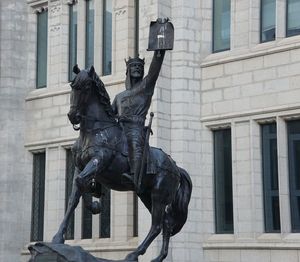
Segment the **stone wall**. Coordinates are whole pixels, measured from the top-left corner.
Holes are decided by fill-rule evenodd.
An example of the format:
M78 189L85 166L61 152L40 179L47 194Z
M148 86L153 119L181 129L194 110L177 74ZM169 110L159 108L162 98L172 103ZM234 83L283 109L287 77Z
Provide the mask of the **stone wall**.
M34 81L34 76L32 72L33 63L35 55L34 51L35 33L35 29L32 24L27 22L30 15L27 5L25 1L9 0L5 0L0 2L0 58L1 62L0 67L0 100L1 108L0 121L1 125L0 132L0 139L1 143L0 152L0 164L1 168L0 183L0 193L1 197L0 206L0 261L14 262L20 260L20 253L24 245L29 238L30 230L27 226L30 222L31 194L31 170L28 161L30 161L30 156L24 148L26 124L25 113L25 97L27 93L31 88Z

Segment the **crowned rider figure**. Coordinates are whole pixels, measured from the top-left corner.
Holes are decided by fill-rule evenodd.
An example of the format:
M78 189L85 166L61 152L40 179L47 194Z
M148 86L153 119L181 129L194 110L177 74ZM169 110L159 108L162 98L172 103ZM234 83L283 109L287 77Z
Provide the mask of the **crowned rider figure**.
M150 35L149 40L158 39L160 42L149 42L149 46L148 50L154 50L153 58L147 76L144 77L144 68L145 60L138 57L132 58L130 56L126 63L126 73L125 90L118 94L115 98L112 105L114 111L125 133L127 139L128 147L130 170L137 193L139 190L138 181L140 173L145 143L145 121L151 102L156 82L158 78L164 58L166 50L171 48L163 46L162 41L166 40L161 32L165 30L168 20L162 19L158 19L154 25L152 32L150 26Z
M117 116L119 122L123 129L127 139L128 147L130 170L136 189L138 190L138 178L140 171L144 148L145 140L145 135L144 128L146 116L150 107L155 85L159 74L164 57L166 51L162 50L163 51L155 51L147 76L143 78L144 74L144 59L140 59L139 57L129 58L126 64L127 69L126 72L125 90L117 95L112 103L113 109Z

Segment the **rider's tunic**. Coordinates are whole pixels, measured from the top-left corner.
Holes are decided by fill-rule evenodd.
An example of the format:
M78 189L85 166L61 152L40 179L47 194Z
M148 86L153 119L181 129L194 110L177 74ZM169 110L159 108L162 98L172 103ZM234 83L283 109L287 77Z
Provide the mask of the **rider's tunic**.
M142 160L145 136L144 127L146 116L148 112L153 94L156 81L157 80L164 56L164 52L163 51L159 57L155 51L149 71L148 75L142 80L135 85L120 93L116 96L112 105L126 136L128 144L129 160L131 172L135 174L139 173L141 160ZM126 85L130 85L130 82L127 78ZM129 71L126 78L130 77L130 73Z

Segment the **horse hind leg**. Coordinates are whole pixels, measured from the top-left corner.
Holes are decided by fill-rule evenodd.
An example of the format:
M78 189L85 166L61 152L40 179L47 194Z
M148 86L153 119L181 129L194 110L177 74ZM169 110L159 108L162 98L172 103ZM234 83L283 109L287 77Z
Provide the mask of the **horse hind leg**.
M161 262L167 257L168 253L169 244L171 233L171 227L169 221L167 217L168 216L166 213L163 226L163 243L161 251L159 256L151 261L152 262Z
M152 224L148 234L144 240L138 247L136 250L126 256L125 260L128 261L137 261L139 255L143 255L146 251L149 246L152 242L159 234L161 232L165 210L167 204L161 201L164 199L162 195L157 191L155 190L154 194L152 191Z

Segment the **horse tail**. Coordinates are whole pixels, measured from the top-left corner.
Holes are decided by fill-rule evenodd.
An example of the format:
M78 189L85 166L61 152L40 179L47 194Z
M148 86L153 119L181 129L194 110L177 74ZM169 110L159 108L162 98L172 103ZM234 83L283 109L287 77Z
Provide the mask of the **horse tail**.
M192 190L192 182L189 175L185 169L178 167L180 175L180 185L176 193L175 199L172 204L172 210L169 215L171 216L171 221L173 221L172 230L172 237L176 234L181 230L187 219L188 211L188 205L190 201Z

